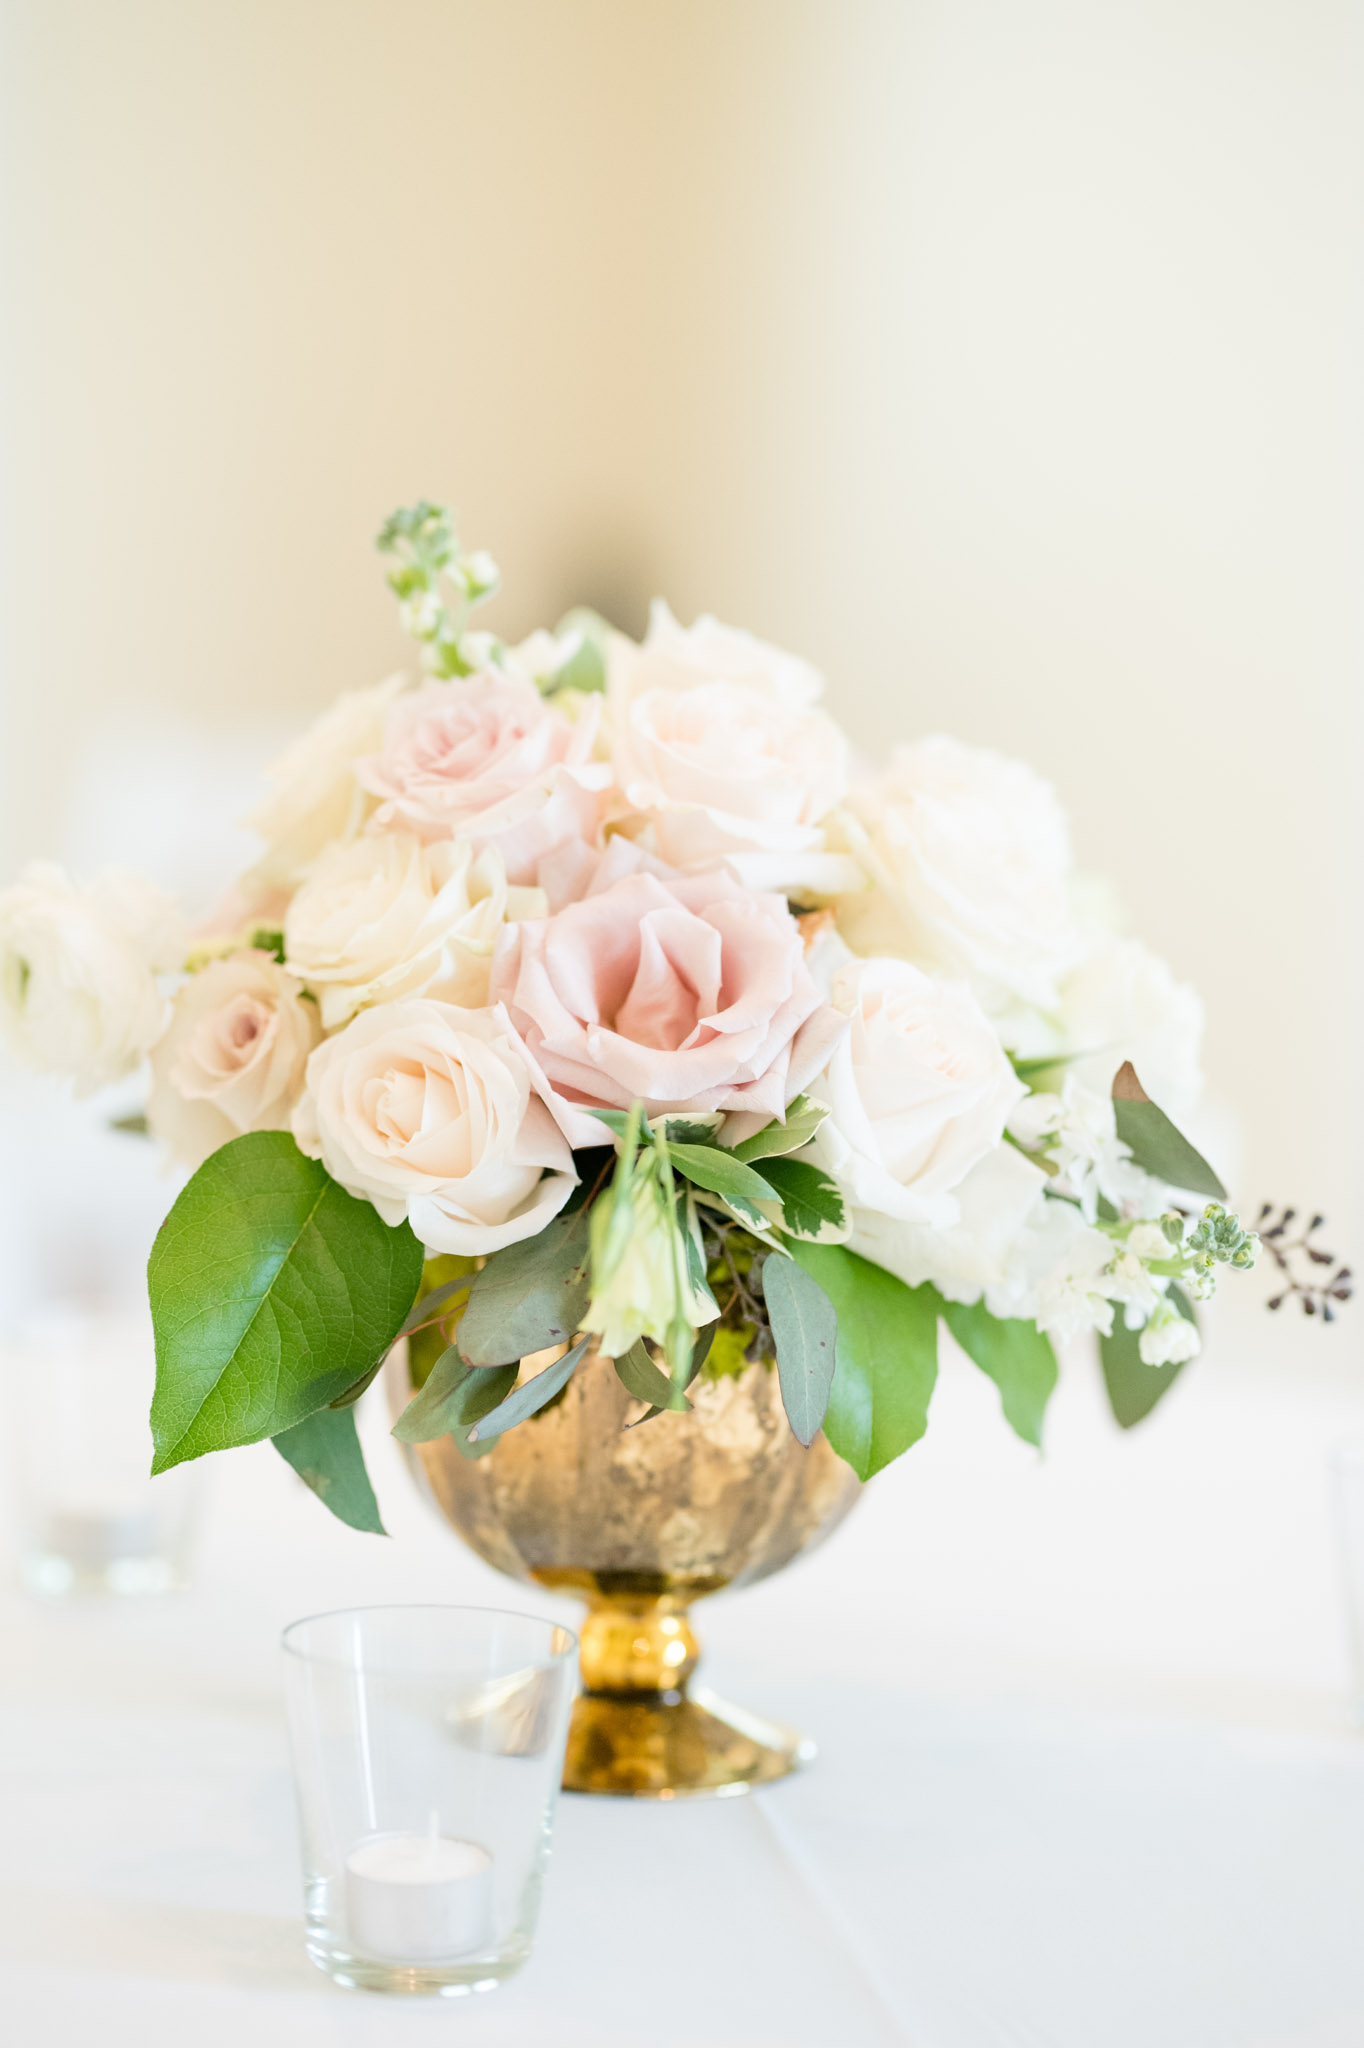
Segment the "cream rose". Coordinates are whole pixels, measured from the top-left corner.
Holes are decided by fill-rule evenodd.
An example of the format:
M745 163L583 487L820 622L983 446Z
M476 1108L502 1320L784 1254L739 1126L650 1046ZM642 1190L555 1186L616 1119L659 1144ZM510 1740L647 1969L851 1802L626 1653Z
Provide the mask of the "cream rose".
M822 1069L847 1022L823 1003L806 964L800 933L781 896L748 892L727 873L688 877L669 872L630 842L613 838L587 895L546 920L510 925L499 938L492 975L492 997L505 1002L513 1024L565 1105L565 1128L575 1144L600 1143L602 1125L571 1105L627 1106L639 1098L649 1113L727 1111L768 1122Z
M350 1192L370 1202L390 1226L406 1218L428 1249L470 1256L485 1254L537 1234L566 1203L576 1180L569 1146L544 1100L548 1090L501 1008L468 1009L420 998L364 1012L312 1054L307 1071L307 1091L293 1114L296 1142Z
M900 959L853 960L834 973L831 996L834 1007L851 1019L851 1028L810 1090L832 1112L817 1134L811 1156L839 1181L853 1214L853 1247L858 1250L862 1212L945 1228L958 1221L959 1206L954 1193L974 1166L999 1145L1009 1113L1026 1093L974 996L963 985L941 982Z
M16 1056L33 1069L69 1076L82 1097L132 1070L162 1032L167 1008L155 971L180 965L185 942L183 924L170 897L138 877L113 870L81 889L55 864L32 862L19 882L0 893L0 1031Z
M324 1028L335 1029L365 1006L428 993L473 1009L486 1002L493 944L506 919L544 913L546 901L538 890L508 886L500 856L490 849L476 855L466 840L426 845L410 832L377 832L328 849L291 902L284 920L285 958L290 970L318 994Z
M300 983L264 951L245 949L211 963L182 987L175 999L169 1027L153 1051L147 1114L151 1131L180 1162L195 1167L226 1142L248 1131L289 1128L292 1109L302 1090L308 1057L322 1033L316 1004L303 999Z
M1089 956L1062 986L1059 1019L1067 1049L1082 1056L1067 1070L1088 1087L1107 1096L1117 1068L1131 1059L1148 1093L1173 1117L1184 1116L1196 1106L1202 1092L1200 1055L1204 1018L1202 1001L1193 989L1177 981L1168 966L1136 941L1110 941Z
M839 903L839 925L859 953L896 953L967 981L992 1016L1021 1004L1048 1010L1056 1001L1058 980L1077 954L1070 899L1070 850L1066 820L1051 788L1023 764L942 736L897 750L887 773L852 794L850 804L859 827L854 843L872 887Z
M380 801L376 823L406 828L431 841L460 835L499 852L513 883L535 882L537 862L566 841L594 838L610 769L592 758L599 700L586 701L573 721L542 699L533 684L519 675L486 670L467 678L428 684L395 707L386 723L382 749L359 765L360 783Z
M863 1255L914 1287L929 1282L948 1299L970 1304L985 1297L992 1314L1017 1315L1027 1312L1023 1301L1009 1292L1006 1305L995 1306L1015 1281L1020 1246L1026 1242L1028 1230L1044 1209L1068 1206L1044 1201L1045 1174L1006 1142L987 1154L954 1190L958 1219L946 1228L908 1222L869 1210L860 1213L854 1247ZM1068 1210L1078 1223L1078 1211Z
M407 683L400 674L369 690L342 694L266 772L272 789L244 822L268 842L266 852L244 880L254 897L299 883L328 844L355 836L374 803L356 781L356 762L380 745L386 713Z
M640 645L619 634L613 635L608 648L609 689L613 703L619 706L654 688L687 689L701 683L717 682L759 689L794 711L808 707L821 697L824 685L821 674L804 660L705 615L685 629L662 599L653 601L646 638Z

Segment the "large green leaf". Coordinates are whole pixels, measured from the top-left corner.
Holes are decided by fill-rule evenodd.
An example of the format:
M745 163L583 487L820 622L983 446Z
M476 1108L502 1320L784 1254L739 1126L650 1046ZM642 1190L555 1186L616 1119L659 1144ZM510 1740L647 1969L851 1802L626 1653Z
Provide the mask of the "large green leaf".
M937 1370L938 1299L931 1287L912 1288L843 1246L791 1242L790 1253L831 1300L837 1319L836 1370L824 1423L825 1434L835 1450L865 1481L922 1437Z
M1126 1329L1120 1308L1116 1311L1111 1336L1099 1338L1100 1358L1110 1407L1121 1428L1128 1429L1144 1419L1164 1396L1189 1361L1157 1366L1142 1362L1139 1351L1140 1332ZM1170 1286L1169 1299L1187 1321L1197 1323L1192 1304L1178 1287Z
M942 1311L951 1333L963 1350L998 1387L1004 1416L1022 1439L1039 1448L1046 1405L1057 1383L1058 1371L1054 1351L1048 1338L1029 1320L995 1318L980 1304L968 1306L945 1300Z
M1130 1061L1120 1069L1113 1082L1112 1095L1117 1137L1129 1147L1134 1161L1143 1171L1172 1187L1224 1201L1228 1193L1215 1172L1164 1113L1146 1094Z
M329 1510L346 1525L367 1533L386 1535L358 1438L353 1404L340 1410L324 1408L273 1437L274 1446Z
M818 1282L789 1256L774 1253L765 1260L762 1271L764 1296L776 1349L779 1378L787 1418L797 1439L808 1448L824 1421L835 1376L838 1323L832 1303Z
M210 1157L182 1190L155 1240L147 1272L156 1339L157 1373L151 1416L155 1473L208 1452L276 1436L341 1396L364 1376L396 1336L420 1284L423 1251L408 1225L388 1228L370 1204L348 1195L283 1132L259 1132L236 1138Z
M774 1190L764 1177L729 1153L717 1146L674 1142L669 1140L668 1150L673 1166L683 1177L699 1187L728 1199L737 1199L755 1203L774 1199Z
M470 1427L497 1406L516 1384L519 1369L516 1364L475 1368L467 1364L453 1344L442 1353L423 1385L393 1425L392 1435L406 1443L426 1443Z
M471 1284L469 1301L459 1324L459 1351L470 1365L485 1366L508 1363L572 1338L588 1301L589 1211L585 1206L552 1219L539 1234L491 1255Z
M588 1336L583 1338L559 1359L510 1393L469 1431L470 1444L484 1444L527 1418L548 1404L564 1388L594 1341Z

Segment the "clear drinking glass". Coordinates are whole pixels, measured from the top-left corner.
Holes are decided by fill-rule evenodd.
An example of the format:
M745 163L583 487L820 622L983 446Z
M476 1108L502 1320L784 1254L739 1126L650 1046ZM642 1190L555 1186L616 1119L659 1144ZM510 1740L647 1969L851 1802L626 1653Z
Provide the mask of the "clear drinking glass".
M1352 1675L1352 1710L1355 1721L1364 1726L1364 1437L1355 1437L1335 1446L1329 1456L1333 1513L1337 1539Z
M407 1606L348 1610L305 1619L285 1630L286 1697L300 1815L308 1953L316 1964L343 1985L400 1992L453 1995L491 1989L523 1964L531 1950L575 1683L576 1637L557 1623L509 1612L450 1606Z
M37 1593L104 1592L131 1594L166 1591L184 1584L201 1479L188 1465L151 1479L151 1443L147 1419L155 1376L154 1337L148 1312L53 1301L28 1315L6 1357L7 1407L15 1423L10 1445L24 1580Z

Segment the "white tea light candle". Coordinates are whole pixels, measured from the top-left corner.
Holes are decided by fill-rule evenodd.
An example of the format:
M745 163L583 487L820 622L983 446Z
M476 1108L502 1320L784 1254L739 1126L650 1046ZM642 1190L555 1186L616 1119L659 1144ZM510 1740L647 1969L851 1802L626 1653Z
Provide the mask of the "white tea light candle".
M434 1825L425 1834L397 1833L368 1839L351 1852L345 1863L346 1920L350 1942L356 1951L375 1960L414 1965L448 1960L488 1946L492 1937L492 1856L482 1844L440 1835Z

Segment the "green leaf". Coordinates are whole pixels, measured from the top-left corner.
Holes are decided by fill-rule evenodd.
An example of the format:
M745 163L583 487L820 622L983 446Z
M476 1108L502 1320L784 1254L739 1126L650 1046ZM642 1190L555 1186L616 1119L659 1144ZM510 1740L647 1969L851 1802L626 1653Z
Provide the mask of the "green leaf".
M834 1307L820 1285L792 1257L771 1254L762 1266L764 1296L776 1349L779 1380L788 1421L799 1442L808 1447L823 1424L835 1376L838 1325Z
M109 1121L108 1128L112 1131L130 1135L149 1136L149 1127L146 1115L142 1112L134 1112Z
M994 1318L982 1304L965 1305L945 1300L941 1311L958 1345L997 1386L1005 1418L1023 1440L1039 1448L1045 1408L1057 1382L1058 1372L1054 1351L1048 1338L1030 1320Z
M651 1358L642 1340L638 1338L628 1351L614 1361L615 1369L621 1382L633 1397L644 1401L657 1409L686 1410L692 1406L684 1391Z
M584 1208L552 1219L538 1235L493 1254L471 1283L470 1298L459 1325L459 1349L470 1365L485 1366L514 1361L572 1338L588 1302L589 1210Z
M733 1148L734 1157L746 1162L788 1154L798 1150L809 1143L829 1113L828 1108L802 1095L788 1107L784 1123L774 1121Z
M479 1443L494 1438L524 1420L551 1401L567 1383L594 1341L589 1336L583 1338L558 1360L511 1393L469 1432L470 1443Z
M623 1137L626 1133L630 1119L630 1112L593 1107L587 1112L603 1123L618 1137Z
M519 1369L518 1365L473 1368L462 1359L457 1346L451 1345L442 1353L425 1382L393 1426L393 1437L408 1443L425 1443L470 1427L492 1411L516 1385Z
M232 1140L209 1158L181 1192L156 1238L149 1263L148 1282L156 1338L157 1376L151 1415L155 1473L208 1452L277 1436L354 1387L393 1341L420 1283L423 1250L408 1226L386 1227L370 1204L348 1195L283 1132L257 1132Z
M694 1184L726 1199L758 1203L775 1199L775 1193L769 1182L731 1154L718 1147L668 1141L668 1151L676 1171Z
M1125 1063L1114 1079L1112 1093L1117 1137L1129 1146L1134 1162L1146 1173L1174 1188L1225 1201L1228 1193L1215 1172L1145 1092L1130 1061Z
M789 1253L830 1298L837 1320L837 1366L824 1423L825 1434L835 1451L866 1481L923 1436L937 1369L938 1296L930 1286L911 1289L889 1273L841 1246L793 1242Z
M1142 1361L1139 1350L1140 1332L1126 1329L1119 1309L1115 1314L1113 1332L1108 1336L1099 1338L1100 1359L1111 1410L1122 1429L1130 1429L1146 1417L1167 1392L1188 1361L1154 1367ZM1195 1310L1182 1290L1172 1284L1168 1291L1169 1299L1185 1319L1196 1324Z
M843 1197L829 1175L810 1162L784 1157L774 1157L765 1162L764 1174L774 1188L782 1209L781 1227L798 1238L815 1239L846 1230L846 1212Z
M339 1411L326 1407L273 1437L273 1445L329 1510L346 1525L364 1532L386 1535L359 1443L353 1406Z

